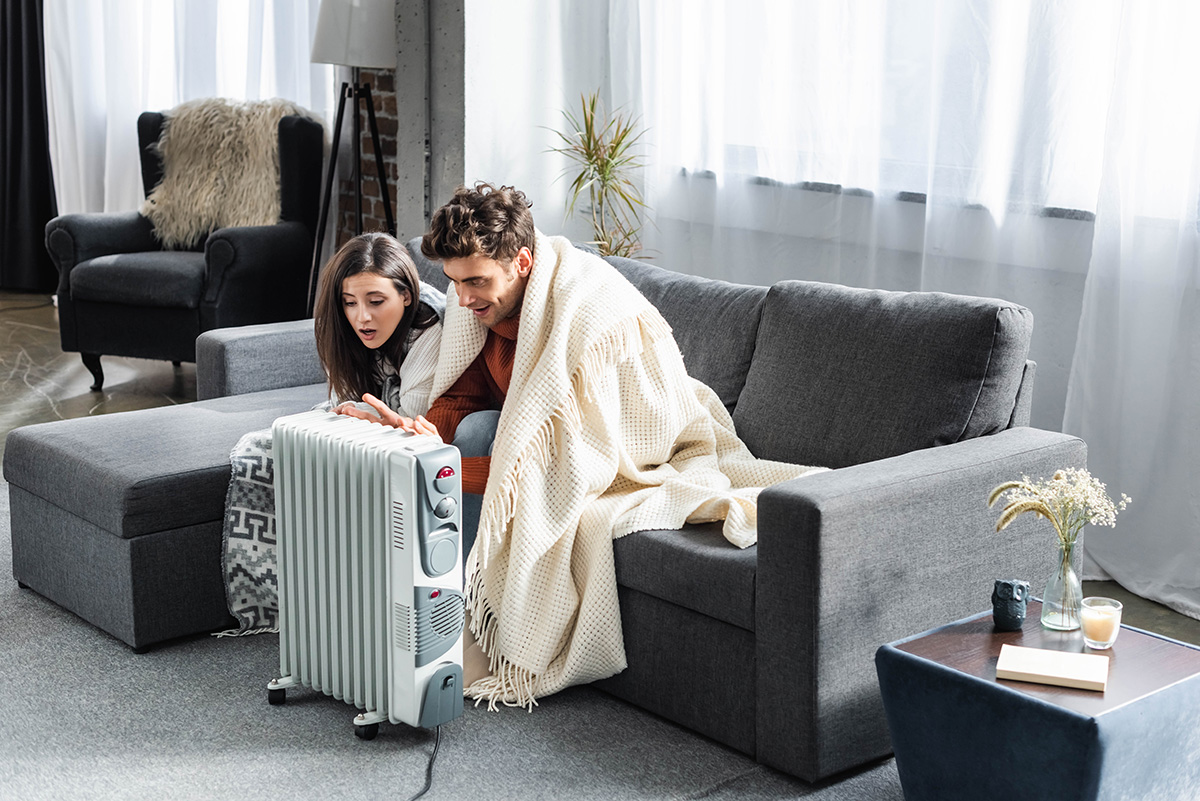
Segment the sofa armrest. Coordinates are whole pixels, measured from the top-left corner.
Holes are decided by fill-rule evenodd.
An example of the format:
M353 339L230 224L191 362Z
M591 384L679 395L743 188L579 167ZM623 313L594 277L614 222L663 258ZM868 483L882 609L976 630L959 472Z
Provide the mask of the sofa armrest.
M765 489L759 499L756 610L758 760L812 781L891 752L874 666L874 651L881 645L988 608L995 578L1021 578L1037 586L1050 575L1054 561L1054 535L1046 523L1025 516L1000 533L993 531L999 510L985 505L989 492L1005 480L1052 475L1055 469L1086 466L1086 445L1079 438L1031 428L1013 428L991 435L805 477Z
M205 245L206 271L204 293L202 297L202 329L221 328L263 322L266 309L266 321L294 320L304 315L313 244L309 229L302 222L284 222L273 225L220 228L209 235ZM213 319L203 319L205 314L211 314Z
M197 396L199 400L325 382L326 377L318 359L312 318L286 322L216 329L201 334L196 341Z
M160 249L160 245L154 236L152 223L137 211L117 213L78 213L59 216L47 223L45 231L45 245L60 274L58 293L69 294L69 272L76 264L101 256L119 253L146 252Z

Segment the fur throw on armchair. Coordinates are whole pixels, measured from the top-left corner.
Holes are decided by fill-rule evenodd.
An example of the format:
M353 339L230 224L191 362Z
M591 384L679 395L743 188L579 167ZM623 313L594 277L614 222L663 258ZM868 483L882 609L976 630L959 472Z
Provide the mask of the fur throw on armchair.
M302 107L282 99L247 102L216 98L188 101L167 112L160 138L155 147L162 160L163 177L144 203L140 212L154 224L154 233L165 248L187 248L195 246L202 237L221 227L277 224L281 208L279 178L278 123L285 115L316 116Z

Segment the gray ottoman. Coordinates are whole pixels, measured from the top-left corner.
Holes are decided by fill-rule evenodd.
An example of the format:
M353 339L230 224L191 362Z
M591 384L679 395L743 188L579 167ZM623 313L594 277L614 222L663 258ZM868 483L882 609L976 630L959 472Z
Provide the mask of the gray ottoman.
M32 425L11 431L6 442L3 470L10 491L13 575L15 579L140 651L163 640L234 625L227 611L221 565L221 534L231 450L243 433L268 427L276 417L305 410L325 399L325 385L318 384L166 407Z

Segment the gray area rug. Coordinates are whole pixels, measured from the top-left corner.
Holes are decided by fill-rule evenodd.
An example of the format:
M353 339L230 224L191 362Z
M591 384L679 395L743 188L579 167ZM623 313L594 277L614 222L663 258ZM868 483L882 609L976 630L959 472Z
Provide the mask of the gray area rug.
M12 578L7 485L0 481L0 799L277 799L409 798L423 786L433 733L384 723L375 741L361 741L353 735L353 707L310 691L290 690L284 707L267 706L265 684L278 672L277 635L219 639L204 635L170 643L142 655L34 593L19 589ZM815 799L821 801L899 801L903 798L893 759L815 786L758 765L747 757L596 690L582 686L546 699L532 713L510 708L493 714L470 706L464 716L444 726L429 799Z

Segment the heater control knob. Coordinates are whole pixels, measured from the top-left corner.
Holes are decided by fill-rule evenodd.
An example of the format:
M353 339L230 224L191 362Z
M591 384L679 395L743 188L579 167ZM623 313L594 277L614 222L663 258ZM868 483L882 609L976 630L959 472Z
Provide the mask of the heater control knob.
M437 472L433 479L433 488L439 492L448 495L458 481L458 475L450 465L447 465Z
M434 508L434 515L440 519L446 519L452 516L456 510L457 505L453 497L448 496L441 499Z
M433 575L443 575L458 565L458 553L456 543L449 540L442 540L434 545L431 551L429 560Z

